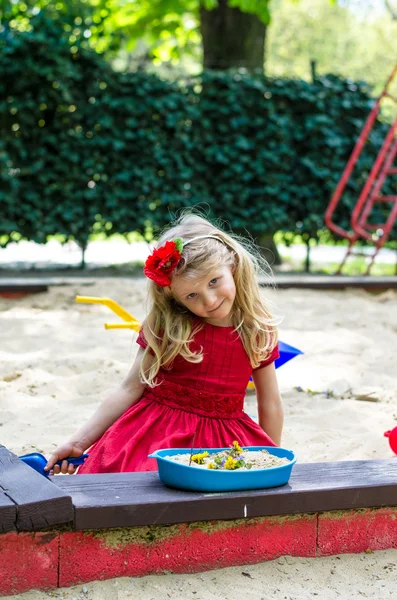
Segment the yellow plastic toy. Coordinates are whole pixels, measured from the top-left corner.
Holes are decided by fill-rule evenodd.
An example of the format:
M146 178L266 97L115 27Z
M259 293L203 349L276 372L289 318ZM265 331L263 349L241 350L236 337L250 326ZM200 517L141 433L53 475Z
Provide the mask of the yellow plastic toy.
M116 302L109 298L103 298L84 296L76 296L76 302L80 303L99 304L105 305L122 319L126 322L122 323L105 323L104 325L105 329L123 329L128 328L133 330L139 332L141 325L136 319Z
M123 329L128 328L133 330L139 332L141 325L136 319L116 302L109 298L103 298L84 296L76 296L76 302L80 303L99 304L106 306L126 322L122 323L105 323L104 325L105 329ZM255 389L255 385L251 379L246 387L249 389Z

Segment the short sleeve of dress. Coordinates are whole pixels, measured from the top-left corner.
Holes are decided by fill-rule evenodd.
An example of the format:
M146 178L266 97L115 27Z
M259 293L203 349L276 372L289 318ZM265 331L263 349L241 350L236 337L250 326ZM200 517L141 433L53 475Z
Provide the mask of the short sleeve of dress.
M259 366L257 368L253 369L254 372L271 364L277 359L280 357L279 348L278 344L276 344L271 353L265 360L261 362Z
M147 346L148 345L143 332L143 328L142 326L139 332L138 337L136 341L136 343L140 345L141 347L145 349Z

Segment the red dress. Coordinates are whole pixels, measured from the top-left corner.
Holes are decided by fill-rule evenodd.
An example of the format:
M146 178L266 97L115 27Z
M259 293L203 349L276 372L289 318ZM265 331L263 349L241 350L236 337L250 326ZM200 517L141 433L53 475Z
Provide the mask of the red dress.
M162 448L191 448L194 438L194 448L227 447L236 439L241 445L275 445L271 439L243 410L246 388L253 369L239 337L232 327L218 327L206 323L196 335L190 346L192 350L203 352L203 360L199 363L191 363L180 357L175 358L172 368L160 370L157 377L159 384L155 388L146 387L142 397L117 420L89 450L89 457L79 469L79 473L149 471L157 469L156 459L148 459L148 454ZM269 358L261 363L260 368L272 363L279 355L277 346ZM147 344L141 332L136 342L143 347Z

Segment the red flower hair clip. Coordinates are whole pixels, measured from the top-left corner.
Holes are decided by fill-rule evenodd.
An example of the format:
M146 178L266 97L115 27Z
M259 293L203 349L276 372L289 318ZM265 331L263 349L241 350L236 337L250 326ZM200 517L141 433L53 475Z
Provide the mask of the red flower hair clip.
M180 261L183 248L183 242L182 238L177 238L174 240L168 241L162 246L153 250L152 254L147 259L144 266L144 274L158 285L162 287L170 286L171 280L171 276Z

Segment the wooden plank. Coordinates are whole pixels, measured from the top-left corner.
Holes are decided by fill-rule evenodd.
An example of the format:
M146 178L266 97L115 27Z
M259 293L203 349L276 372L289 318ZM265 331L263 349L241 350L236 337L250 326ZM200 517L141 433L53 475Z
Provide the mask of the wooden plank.
M0 293L36 293L48 291L49 280L46 278L22 277L0 277Z
M49 275L45 275L41 277L26 276L10 277L0 275L0 290L9 291L22 291L30 289L31 287L44 288L65 286L78 284L89 285L94 285L95 281L94 277L83 276L73 276L53 277Z
M334 510L397 505L397 460L384 460L297 464L294 468L289 484L281 487L263 490L209 494L176 490L163 486L156 472L115 474L81 475L69 477L52 477L54 483L71 496L75 507L75 529L92 529L178 523L206 520L230 519Z
M316 275L295 274L287 275L276 273L273 278L259 281L263 285L269 285L270 282L280 289L292 288L303 289L335 290L344 289L350 287L378 291L397 288L397 276L368 276ZM82 276L80 277L73 276L55 277L46 276L44 277L0 277L0 291L9 292L21 292L34 290L41 291L45 291L48 287L72 285L77 283L85 286L95 284L94 278Z
M40 285L32 285L26 284L22 285L9 285L0 283L0 296L7 298L11 298L25 295L29 294L46 292L48 290L48 286Z
M1 486L1 482L2 478L0 473L0 533L6 533L4 532L12 531L16 529L15 525L16 521L17 509L15 503L6 495Z
M294 288L299 289L336 290L342 290L351 287L365 289L369 291L379 292L384 290L397 288L397 276L344 276L334 275L330 276L300 275L285 275L277 274L271 279L271 283L280 289ZM269 281L261 280L260 285L269 285Z
M34 470L23 462L19 458L4 447L0 445L0 488L16 506L16 516L15 525L18 530L29 531L72 521L74 517L74 510L70 496L57 487L48 479Z
M350 287L366 289L372 291L379 291L397 288L397 276L373 276L311 275L298 274L286 275L276 273L273 278L259 281L261 285L269 285L270 282L280 289L292 288L301 289L336 290L342 290ZM45 276L47 277L16 277L12 278L0 277L0 292L15 292L46 291L48 287L72 285L77 283L85 286L94 284L95 282L92 277L87 277L65 276L61 278Z

